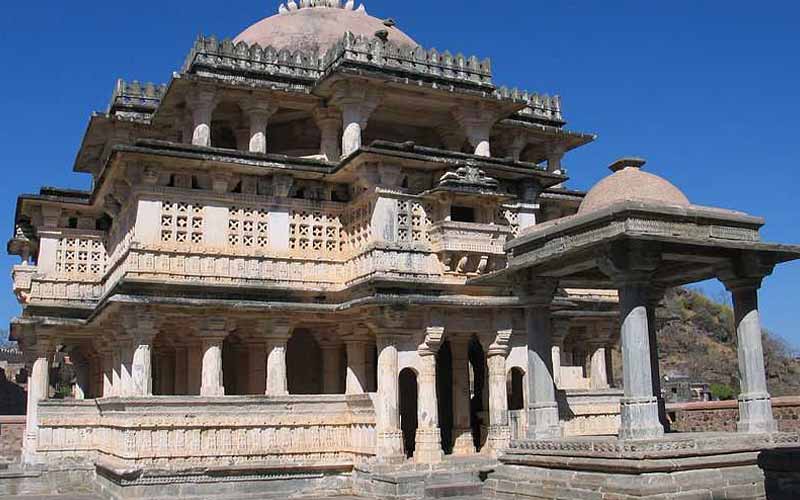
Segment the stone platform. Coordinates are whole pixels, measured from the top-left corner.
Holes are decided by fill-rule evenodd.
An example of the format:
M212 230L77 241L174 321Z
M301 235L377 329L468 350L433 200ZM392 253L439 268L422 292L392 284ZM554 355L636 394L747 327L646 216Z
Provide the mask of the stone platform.
M761 499L780 500L800 497L799 490L793 488L797 485L798 469L791 472L786 454L796 457L796 449L800 444L800 434L781 433L761 435L721 434L675 434L648 441L622 441L615 438L580 438L544 441L516 441L500 458L500 464L487 480L484 495L488 498L507 500L582 500ZM783 455L781 460L773 459L774 466L770 466L770 456ZM765 484L779 484L773 487L768 497Z

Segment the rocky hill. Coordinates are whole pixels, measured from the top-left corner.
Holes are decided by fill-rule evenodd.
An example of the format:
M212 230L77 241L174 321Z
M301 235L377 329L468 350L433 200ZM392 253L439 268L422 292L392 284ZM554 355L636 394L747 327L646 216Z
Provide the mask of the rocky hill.
M660 349L659 356L662 375L675 374L687 375L693 379L711 384L713 393L718 397L725 399L738 394L738 366L733 311L729 305L721 304L700 293L685 289L676 289L668 292L657 313L659 321L658 341ZM769 390L773 396L800 395L800 362L786 343L775 335L766 331L763 339Z

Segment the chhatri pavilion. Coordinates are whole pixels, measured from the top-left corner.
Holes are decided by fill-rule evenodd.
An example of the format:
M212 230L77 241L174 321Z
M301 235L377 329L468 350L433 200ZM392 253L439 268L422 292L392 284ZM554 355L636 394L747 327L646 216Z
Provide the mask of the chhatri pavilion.
M164 85L117 81L108 110L91 114L73 169L92 178L90 191L49 188L19 197L8 251L23 260L13 268L13 287L23 311L10 325L31 366L23 462L30 470L93 482L107 498L257 498L295 494L356 494L384 498L463 496L550 498L548 487L571 498L712 498L705 496L660 496L703 490L719 496L746 489L764 497L757 455L800 442L798 435L777 433L766 384L757 296L762 281L778 264L800 257L800 248L761 242L763 220L742 213L693 205L676 186L644 170L644 160L623 157L589 194L566 188L565 153L594 141L594 135L567 130L560 97L497 86L489 60L423 48L391 19L377 19L352 0L292 0L230 41L200 36L179 71ZM741 380L738 433L726 435L670 435L659 384L655 310L666 289L712 278L720 279L734 296ZM67 354L77 373L72 399L51 399L48 366L57 352ZM713 468L715 484L701 481Z

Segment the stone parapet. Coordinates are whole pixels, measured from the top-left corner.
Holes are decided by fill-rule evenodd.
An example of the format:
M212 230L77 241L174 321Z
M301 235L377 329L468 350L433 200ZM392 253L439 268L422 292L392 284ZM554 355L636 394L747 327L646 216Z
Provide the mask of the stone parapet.
M670 420L672 429L681 432L735 432L739 415L739 406L737 401L715 401L713 402L698 402L667 405L667 413ZM796 396L772 398L773 415L781 432L800 432L800 397Z
M82 459L86 461L101 459L113 464L115 469L138 469L168 465L172 468L216 464L222 459L229 464L259 464L314 466L350 466L375 455L375 414L373 405L368 396L332 396L240 397L211 398L199 397L159 397L135 399L117 398L80 401L48 401L40 403L40 416L38 453L51 465L67 460Z

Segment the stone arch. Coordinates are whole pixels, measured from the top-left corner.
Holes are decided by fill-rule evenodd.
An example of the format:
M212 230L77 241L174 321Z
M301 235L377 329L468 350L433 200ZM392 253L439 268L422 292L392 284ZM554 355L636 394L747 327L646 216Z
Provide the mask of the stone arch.
M416 433L418 426L418 396L419 392L418 383L418 374L415 369L408 367L401 370L399 374L399 402L401 426L404 450L407 458L412 458L415 452L416 440Z
M301 328L295 330L288 341L286 356L288 388L290 394L322 394L321 349L315 337L309 330Z

